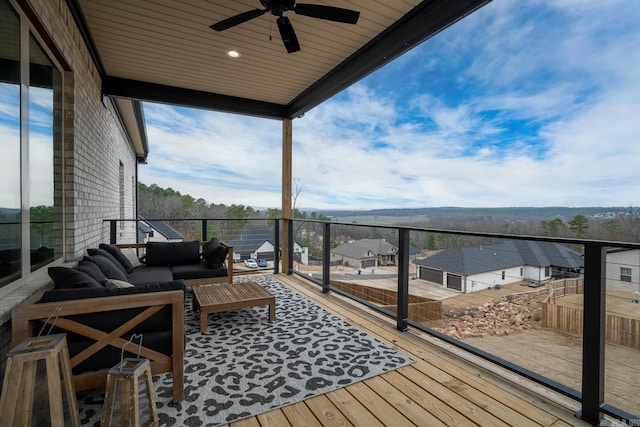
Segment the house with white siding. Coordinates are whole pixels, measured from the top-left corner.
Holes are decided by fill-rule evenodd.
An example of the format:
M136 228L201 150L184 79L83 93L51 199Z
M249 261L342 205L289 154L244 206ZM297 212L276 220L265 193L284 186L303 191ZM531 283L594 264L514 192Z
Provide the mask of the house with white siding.
M571 275L579 276L584 264L581 254L561 244L549 242L539 242L519 240L510 240L487 245L444 250L432 256L415 261L417 269L416 278L439 284L444 287L466 293L521 282L534 286L538 286L555 277Z
M640 292L640 250L632 249L615 248L607 251L606 258L606 290L611 291Z

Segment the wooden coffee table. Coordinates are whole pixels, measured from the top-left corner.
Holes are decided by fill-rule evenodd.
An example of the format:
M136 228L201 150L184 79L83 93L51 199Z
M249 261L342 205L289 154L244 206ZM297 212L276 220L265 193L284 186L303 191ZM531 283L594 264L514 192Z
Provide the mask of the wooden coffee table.
M194 298L193 301L193 310L200 310L200 331L203 333L207 331L207 315L211 313L229 311L237 309L253 307L265 305L269 305L269 321L275 320L275 297L268 292L258 284L254 282L248 282L246 283L209 285L203 286L193 287Z

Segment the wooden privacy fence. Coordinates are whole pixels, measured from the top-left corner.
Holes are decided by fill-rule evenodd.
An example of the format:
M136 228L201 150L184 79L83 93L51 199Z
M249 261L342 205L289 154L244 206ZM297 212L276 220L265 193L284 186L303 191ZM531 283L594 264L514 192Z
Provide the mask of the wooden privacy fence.
M555 304L550 302L547 302L542 304L542 322L544 326L552 328L566 331L573 334L583 335L583 309ZM635 349L640 351L640 319L627 317L614 314L606 314L605 337L606 342L617 344Z
M584 294L584 278L568 278L564 279L556 280L552 281L547 284L547 288L549 291L549 301L554 302L556 297L560 297L571 294Z
M373 303L393 312L397 312L397 292L395 291L350 283L331 280L330 285L355 296ZM413 295L409 295L409 318L414 321L419 322L438 320L442 319L442 302L423 297Z

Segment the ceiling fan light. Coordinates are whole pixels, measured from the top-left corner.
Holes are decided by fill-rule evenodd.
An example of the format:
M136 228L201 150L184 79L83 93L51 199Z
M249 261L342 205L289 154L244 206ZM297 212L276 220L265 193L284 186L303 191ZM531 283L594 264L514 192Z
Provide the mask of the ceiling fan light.
M230 50L226 52L229 57L236 58L238 58L242 55L237 51L234 50Z

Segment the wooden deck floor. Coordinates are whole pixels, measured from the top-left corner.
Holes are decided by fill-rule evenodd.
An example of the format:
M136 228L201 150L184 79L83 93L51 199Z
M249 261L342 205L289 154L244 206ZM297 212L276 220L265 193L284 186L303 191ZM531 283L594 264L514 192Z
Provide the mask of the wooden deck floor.
M416 361L411 365L308 400L229 424L230 427L343 426L450 426L454 425L505 426L580 426L588 424L575 417L576 404L549 393L545 396L531 391L537 387L516 378L507 381L493 369L489 370L458 356L414 333L401 333L394 328L394 322L332 294L328 296L321 294L319 288L295 276L277 275L277 279L329 311L398 348Z

